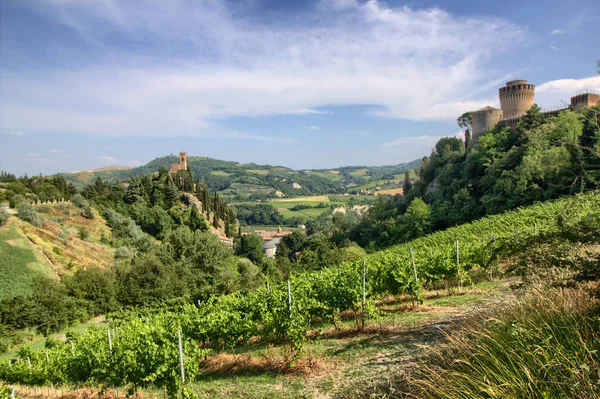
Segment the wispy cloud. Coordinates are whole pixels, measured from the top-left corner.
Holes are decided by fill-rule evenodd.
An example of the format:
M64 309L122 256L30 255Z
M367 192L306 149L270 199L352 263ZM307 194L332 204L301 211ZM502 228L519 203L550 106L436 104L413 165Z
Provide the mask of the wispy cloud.
M320 130L320 127L318 126L314 126L315 125L311 126L305 126L306 129L314 131Z
M135 160L131 160L127 162L126 161L127 166L135 167L143 165L143 163L139 161Z
M560 49L559 47L555 46L550 46L550 49L554 51L559 51Z
M550 33L553 35L559 35L564 33L563 30L559 29L555 29Z
M384 143L382 147L399 147L400 149L409 148L412 153L427 154L432 151L438 141L443 138L448 137L454 137L464 139L464 131L459 131L454 134L445 136L434 136L428 135L399 137L391 142Z
M25 133L20 131L15 131L17 132L11 132L7 133L8 135L15 136L25 136Z
M117 158L110 156L102 156L97 159L105 163L114 164L118 163L119 162Z
M167 2L104 2L38 0L31 6L34 11L75 30L92 50L77 60L83 65L77 70L52 69L44 72L15 69L3 71L1 77L3 117L0 128L12 130L78 132L119 136L217 135L220 119L241 116L324 114L327 106L374 104L382 106L375 116L420 120L451 120L466 109L475 109L488 103L488 99L472 99L475 90L500 77L489 73L495 57L501 58L504 51L527 40L526 29L498 18L463 18L436 8L417 10L406 7L392 7L376 1L361 2L350 0L320 1L317 10L287 19L278 24L265 25L239 10L234 3L211 1L189 2L182 0ZM129 43L139 43L132 51L117 46L105 37L118 37ZM251 139L272 141L280 138L247 137ZM30 85L33 73L37 84Z

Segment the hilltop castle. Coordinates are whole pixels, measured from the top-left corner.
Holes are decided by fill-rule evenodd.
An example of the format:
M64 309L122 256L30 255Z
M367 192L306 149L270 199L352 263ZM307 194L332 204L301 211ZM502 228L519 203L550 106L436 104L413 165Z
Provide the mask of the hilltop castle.
M481 134L499 124L504 124L515 129L519 119L525 115L532 106L534 101L534 92L535 86L531 84L526 80L514 80L506 83L506 86L499 88L499 96L501 109L487 106L472 113L472 139L475 143ZM560 112L567 109L577 110L582 107L588 107L600 104L600 95L590 92L588 92L571 97L571 103L569 107L553 110L545 113L557 115Z
M179 161L180 162L171 164L169 171L170 174L176 173L179 171L183 171L187 170L187 153L185 152L180 152L179 155Z

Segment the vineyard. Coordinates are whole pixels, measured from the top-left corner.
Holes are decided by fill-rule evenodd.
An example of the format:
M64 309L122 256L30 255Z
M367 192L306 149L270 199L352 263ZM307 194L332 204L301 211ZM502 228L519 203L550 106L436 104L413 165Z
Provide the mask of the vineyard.
M252 292L218 296L197 304L185 304L175 311L163 311L152 314L132 313L126 318L117 318L105 328L92 328L80 335L68 336L66 341L38 351L22 348L17 359L0 364L0 379L6 382L38 386L72 384L129 387L130 391L150 386L164 388L169 397L193 395L186 385L199 371L200 360L213 353L231 351L250 342L289 344L291 359L301 356L308 332L327 323L336 324L342 311L353 313L357 327L364 326L364 321L377 316L376 300L386 295L406 295L420 302L422 287L443 281L459 289L470 281L471 271L479 269L490 275L500 271L499 263L519 250L517 243L551 236L566 224L597 225L600 220L600 191L543 203L445 230L368 256L365 260L345 263L339 267L294 276L287 282L269 284Z

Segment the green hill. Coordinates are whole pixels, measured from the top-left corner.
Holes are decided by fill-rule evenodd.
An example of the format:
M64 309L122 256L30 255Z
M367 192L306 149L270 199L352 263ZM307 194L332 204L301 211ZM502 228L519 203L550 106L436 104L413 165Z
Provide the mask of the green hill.
M344 193L358 193L362 189L380 186L387 188L401 187L404 171L420 168L421 160L390 166L371 167L363 166L347 166L334 169L296 170L280 166L260 165L252 163L245 164L196 156L188 156L188 164L194 177L204 181L212 192L218 192L227 199L233 201L241 201L273 197L294 197L299 196ZM131 169L115 167L63 174L64 178L79 188L94 181L99 177L106 181L120 180L126 182L132 177L156 172L161 167L169 168L171 164L178 162L178 157L173 154L163 157L157 158L142 166Z

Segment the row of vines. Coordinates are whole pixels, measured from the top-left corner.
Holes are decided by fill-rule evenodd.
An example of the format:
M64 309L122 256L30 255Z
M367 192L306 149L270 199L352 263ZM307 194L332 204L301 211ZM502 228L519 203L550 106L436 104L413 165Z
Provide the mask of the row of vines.
M349 262L337 267L300 275L283 284L272 284L251 292L214 297L204 303L184 305L180 310L146 315L136 314L125 320L116 320L105 328L90 328L83 334L69 337L67 341L43 350L21 349L18 359L0 365L0 379L6 382L32 385L81 384L112 386L128 385L134 389L147 386L163 387L171 398L185 391L185 376L194 376L198 371L201 358L214 351L233 350L253 339L273 343L288 342L292 353L300 355L308 332L322 322L334 322L341 311L353 310L357 320L376 316L375 300L385 295L407 294L419 299L422 285L442 280L465 281L473 267L488 268L500 257L511 255L514 240L542 237L560 229L562 223L597 223L600 219L600 191L536 205L436 233L371 255L365 261Z

